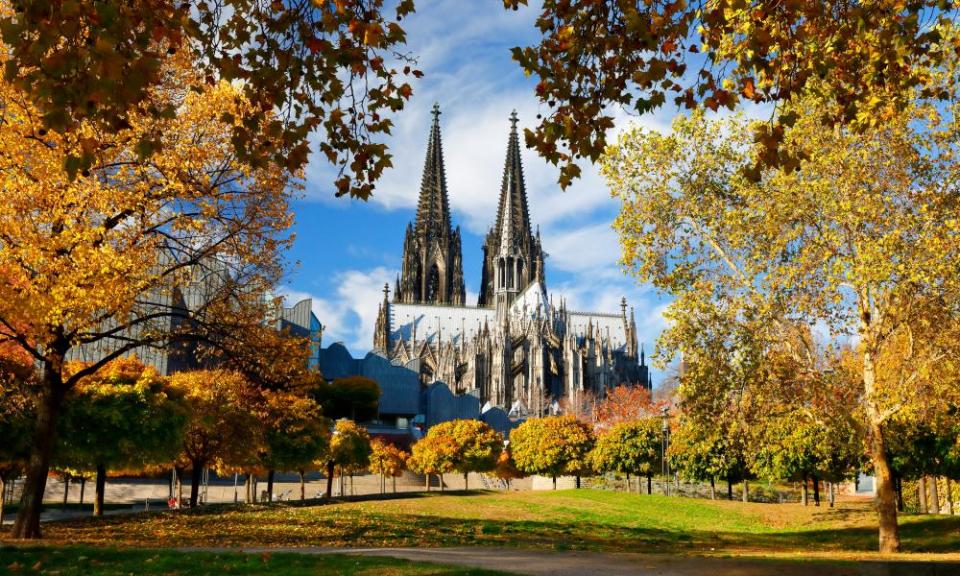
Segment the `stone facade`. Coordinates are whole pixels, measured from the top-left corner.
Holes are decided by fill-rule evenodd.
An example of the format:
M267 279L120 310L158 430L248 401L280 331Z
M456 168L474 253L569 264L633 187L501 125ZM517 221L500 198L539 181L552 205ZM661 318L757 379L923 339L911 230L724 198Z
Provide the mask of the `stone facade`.
M601 398L607 389L622 384L651 387L650 375L638 343L634 313L623 299L619 313L572 312L562 299L556 306L546 290L544 259L539 233L531 228L520 153L516 113L512 117L497 217L485 241L481 291L477 307L465 305L459 228L451 229L440 136L439 111L435 108L416 219L407 229L404 245L403 270L395 285L393 301L385 285L374 336L374 351L397 364L417 363L422 386L441 380L455 392L476 394L484 405L504 407L514 416L536 415L548 412L553 402L588 390Z

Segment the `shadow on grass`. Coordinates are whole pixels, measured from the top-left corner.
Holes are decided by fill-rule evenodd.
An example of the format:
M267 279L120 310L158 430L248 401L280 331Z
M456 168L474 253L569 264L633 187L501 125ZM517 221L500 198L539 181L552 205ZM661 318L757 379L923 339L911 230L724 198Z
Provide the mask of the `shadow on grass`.
M624 523L571 520L550 521L509 519L455 518L425 514L398 513L352 507L304 506L310 504L297 502L259 506L211 506L189 511L70 520L45 524L45 535L54 542L143 546L231 546L441 547L448 546L502 546L554 550L581 550L692 554L730 551L781 552L871 552L876 550L877 534L876 527L835 527L805 530L772 530L768 532L711 531L707 526L697 530L675 530L653 526L637 526ZM960 517L907 517L901 526L903 551L933 553L960 552ZM424 493L406 493L397 498L423 498Z

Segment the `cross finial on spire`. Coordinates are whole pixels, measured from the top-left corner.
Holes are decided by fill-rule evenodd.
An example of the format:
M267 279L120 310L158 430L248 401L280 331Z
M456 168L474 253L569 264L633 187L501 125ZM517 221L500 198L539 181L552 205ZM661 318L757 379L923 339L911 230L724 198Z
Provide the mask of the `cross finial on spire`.
M518 120L517 110L516 112L515 108L511 113L510 118L511 126L513 131L515 131Z
M435 102L432 109L432 113L435 122L438 122L439 115L441 114L440 107L438 102Z
M389 284L388 282L385 282L383 287L384 299L386 301L388 300L390 291Z

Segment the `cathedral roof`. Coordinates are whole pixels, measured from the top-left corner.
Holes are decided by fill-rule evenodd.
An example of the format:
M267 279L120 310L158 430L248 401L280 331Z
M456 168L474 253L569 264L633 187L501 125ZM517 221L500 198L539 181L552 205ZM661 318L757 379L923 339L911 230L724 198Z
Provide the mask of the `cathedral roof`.
M439 105L435 104L433 108L433 121L429 137L416 218L416 230L421 231L426 230L441 233L448 232L451 228L448 193L446 183L439 120L440 113Z

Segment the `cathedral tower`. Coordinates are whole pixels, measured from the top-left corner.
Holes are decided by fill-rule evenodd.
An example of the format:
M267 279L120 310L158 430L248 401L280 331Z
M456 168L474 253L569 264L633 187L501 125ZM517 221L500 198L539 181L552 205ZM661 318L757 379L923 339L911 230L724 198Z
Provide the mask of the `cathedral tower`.
M439 122L439 106L435 104L433 110L433 122L429 138L416 217L414 222L408 225L405 237L401 275L398 279L395 291L395 301L403 303L428 303L454 305L463 305L465 301L465 291L462 270L461 236L459 227L452 230L442 150Z
M514 296L538 279L545 286L543 255L538 231L535 236L531 229L517 129L517 116L515 110L510 117L511 125L497 216L494 226L488 234L483 248L484 260L478 306L491 307L497 304L497 293L508 288L505 281L509 281L509 292ZM505 257L510 257L513 268L500 271L499 267L506 264Z

